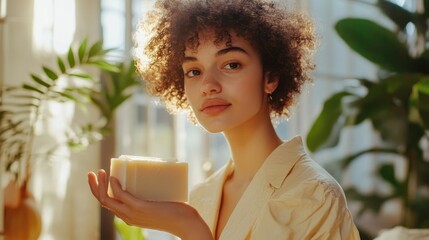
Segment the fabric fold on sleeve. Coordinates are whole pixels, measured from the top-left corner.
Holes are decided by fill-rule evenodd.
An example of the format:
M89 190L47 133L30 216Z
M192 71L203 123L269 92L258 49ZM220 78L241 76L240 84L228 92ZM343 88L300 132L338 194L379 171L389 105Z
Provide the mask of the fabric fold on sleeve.
M262 211L263 215L254 227L252 239L294 239L305 240L310 239L349 240L360 239L359 234L353 222L352 216L348 209L344 196L342 192L337 192L335 187L330 187L328 182L319 182L316 184L312 182L300 184L299 191L289 191L278 198L270 200L265 207L267 211ZM270 229L270 231L265 231L262 229Z

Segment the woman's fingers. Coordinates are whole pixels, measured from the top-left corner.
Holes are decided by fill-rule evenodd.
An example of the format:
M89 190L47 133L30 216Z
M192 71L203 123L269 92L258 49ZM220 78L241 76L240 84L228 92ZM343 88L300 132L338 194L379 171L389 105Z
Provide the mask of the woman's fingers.
M87 176L88 176L88 183L90 187L90 189L92 193L97 199L97 200L99 199L98 188L98 184L97 175L93 172L89 172Z
M88 182L92 193L97 199L103 207L107 209L123 220L128 224L146 228L151 228L172 233L179 236L186 236L187 233L194 232L195 223L202 226L199 230L209 229L199 216L198 212L186 203L174 202L162 202L141 200L126 191L122 190L121 185L118 179L110 176L109 181L105 170L100 170L96 173L92 172L88 172ZM207 230L207 237L194 239L211 239L211 235L210 230ZM107 191L109 182L113 196L109 196Z
M107 192L108 187L107 176L106 172L104 170L100 169L98 172L98 188L99 200L102 206L111 210L115 212L122 207L120 203L116 200L115 199L110 197Z
M99 199L102 204L104 204L103 201L105 201L107 197L108 199L107 188L107 176L106 172L102 169L98 170L98 193Z
M141 206L141 204L139 204L143 201L135 197L126 191L123 191L120 183L118 179L114 177L110 177L110 185L114 198L124 203L132 208L142 207Z
M99 170L97 175L93 172L89 172L88 175L88 182L92 193L97 199L103 207L111 211L115 214L128 211L128 207L119 201L115 199L110 197L107 193L107 175L105 171L103 170Z

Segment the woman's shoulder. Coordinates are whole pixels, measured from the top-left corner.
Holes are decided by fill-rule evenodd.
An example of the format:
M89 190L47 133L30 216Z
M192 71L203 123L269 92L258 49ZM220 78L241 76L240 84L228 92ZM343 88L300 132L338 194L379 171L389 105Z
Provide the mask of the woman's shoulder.
M302 139L299 135L281 144L269 157L263 167L268 180L276 189L275 196L280 196L284 195L288 197L298 197L303 198L307 197L311 198L318 197L328 196L344 198L343 190L336 180L320 165L312 159L304 147Z
M291 170L281 186L276 192L277 197L282 198L289 197L298 198L309 198L313 200L323 202L327 200L327 198L337 198L345 203L345 197L343 189L334 177L330 174L321 166L307 155L304 155L297 161L292 170Z
M286 239L359 239L359 235L351 216L343 190L336 180L325 170L318 164L306 155L304 155L297 161L280 187L274 190L273 194L262 210L260 218L257 224L253 235L254 239L260 239L263 237L269 237L266 239L275 239L279 236L285 236Z

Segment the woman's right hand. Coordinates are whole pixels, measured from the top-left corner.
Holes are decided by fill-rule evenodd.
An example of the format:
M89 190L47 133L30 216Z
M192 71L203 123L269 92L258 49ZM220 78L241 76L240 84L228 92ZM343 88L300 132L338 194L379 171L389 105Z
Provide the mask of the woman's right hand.
M107 192L107 173L103 170L99 170L97 175L93 172L88 172L88 182L92 193L102 206L110 211L129 225L169 232L179 237L183 240L188 240L199 239L197 240L213 239L210 229L200 216L196 210L186 203L178 202L161 202L141 200L135 197L126 191L123 191L118 180L114 177L110 177L110 183L113 196L109 196Z

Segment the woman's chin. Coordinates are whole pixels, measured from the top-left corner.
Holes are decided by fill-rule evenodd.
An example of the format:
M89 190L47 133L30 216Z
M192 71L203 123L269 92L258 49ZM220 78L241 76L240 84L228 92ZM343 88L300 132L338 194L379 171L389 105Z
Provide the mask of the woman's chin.
M223 132L223 129L218 127L208 126L204 126L204 125L200 123L200 126L205 130L210 133L219 133Z

